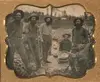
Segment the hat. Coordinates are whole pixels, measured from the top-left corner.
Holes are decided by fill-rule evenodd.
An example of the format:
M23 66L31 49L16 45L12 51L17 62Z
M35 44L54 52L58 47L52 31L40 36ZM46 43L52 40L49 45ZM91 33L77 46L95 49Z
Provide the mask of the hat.
M73 22L74 24L75 25L76 25L76 21L79 20L81 21L81 25L83 25L84 21L82 18L76 17L78 18L75 18Z
M37 14L33 13L29 16L29 21L32 17L36 17L36 20L39 20L39 16Z
M61 35L64 37L66 36L64 35L68 35L68 38L72 36L71 35L66 33L66 34Z
M44 18L45 22L47 18L51 18L50 19L52 23L52 17L51 16L47 16Z

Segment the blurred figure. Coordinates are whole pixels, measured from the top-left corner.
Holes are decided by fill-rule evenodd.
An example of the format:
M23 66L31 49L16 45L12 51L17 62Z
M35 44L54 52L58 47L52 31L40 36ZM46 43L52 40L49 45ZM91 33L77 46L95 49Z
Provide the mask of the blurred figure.
M7 26L10 22L14 21L13 14L11 13L7 15L5 19L5 26Z
M45 17L44 19L45 23L42 24L40 28L42 33L43 41L43 59L45 63L49 63L51 62L47 60L49 54L51 54L51 50L52 40L52 18L50 17Z
M11 64L13 62L11 61L9 54L13 54L11 53L11 49L9 45L6 52L7 55L6 55L6 64L9 69L13 69L12 64ZM13 14L12 13L9 14L5 17L5 26L6 26L6 32L9 29L7 28L10 22L11 23L12 21L14 21ZM5 41L7 45L8 45L8 41L7 41L8 40L8 37L6 37ZM7 33L8 36L10 33ZM10 28L9 28L10 29Z
M25 27L29 22L29 18L30 14L28 12L24 12L24 17L22 23L23 21L23 27Z
M69 39L71 35L69 34L64 34L63 37L64 38L60 43L60 51L66 51L70 52L71 48L72 48L72 44L70 40Z
M52 43L51 53L55 58L58 57L59 51L59 40L57 38L53 38Z

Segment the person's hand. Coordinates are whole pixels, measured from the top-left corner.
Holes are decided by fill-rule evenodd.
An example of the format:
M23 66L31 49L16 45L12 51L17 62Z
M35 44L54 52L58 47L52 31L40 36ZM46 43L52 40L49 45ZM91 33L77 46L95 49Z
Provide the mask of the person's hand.
M25 34L22 34L22 39L24 39L26 37Z
M38 38L42 43L43 41L43 40L41 36L39 36Z
M41 42L43 42L43 39L41 39Z
M84 49L85 45L86 44L79 44L78 46L79 50Z

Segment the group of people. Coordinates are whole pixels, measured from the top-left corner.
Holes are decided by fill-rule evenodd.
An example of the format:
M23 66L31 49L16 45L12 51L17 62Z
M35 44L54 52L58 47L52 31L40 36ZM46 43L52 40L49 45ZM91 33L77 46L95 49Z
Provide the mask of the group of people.
M93 37L91 36L90 35L88 31L88 29L87 31L84 27L83 29L84 20L80 18L76 18L73 22L75 27L72 29L72 41L69 40L71 39L69 39L71 35L66 33L66 34L63 35L63 39L64 38L60 43L60 51L65 51L70 52L69 55L70 53L69 58L69 63L70 61L69 67L70 65L72 69L71 72L73 72L71 76L76 77L80 77L85 75L86 74L86 70L92 68L94 66L95 60L94 50L93 50L92 46L94 43Z
M52 17L49 16L44 18L44 23L40 24L39 23L39 16L33 13L27 18L24 17L24 12L21 10L15 10L12 14L13 21L11 18L12 21L6 21L6 29L8 36L6 39L6 42L8 46L8 50L7 54L8 54L6 58L7 58L7 65L10 69L14 69L20 74L21 72L20 73L19 69L21 70L21 66L17 64L21 64L21 62L24 66L22 68L24 67L27 73L30 74L34 71L37 71L41 66L41 62L47 63L51 63L52 62L48 61L48 55L51 54L52 36L52 24L53 20ZM60 48L61 52L63 50L70 52L72 50L73 53L74 51L73 46L75 47L79 44L85 44L89 43L88 35L89 37L89 35L87 30L82 27L84 22L81 18L76 18L73 23L74 23L75 28L72 31L72 43L69 39L70 35L66 33L66 34L63 35L64 39L64 41L63 39L60 44Z
M67 33L61 36L64 38L60 43L60 48L61 52L63 50L70 52L70 50L71 50L73 46L78 46L80 44L85 44L89 43L89 33L86 29L82 27L84 22L81 18L78 18L73 21L75 27L72 29L72 43L69 39L71 36L71 35Z
M44 23L40 24L40 25L38 24L39 18L40 17L33 13L26 19L28 20L24 20L24 12L21 10L15 10L12 15L12 16L14 20L12 21L10 21L6 22L6 29L8 36L6 39L7 44L8 46L8 50L9 56L6 58L8 58L7 62L8 66L10 69L14 69L15 68L13 67L18 65L14 65L17 60L19 60L18 56L19 58L19 55L21 59L24 64L26 69L32 71L33 69L29 64L31 63L34 65L32 65L35 69L34 68L35 72L37 70L41 67L41 61L43 61L45 63L51 63L47 60L48 54L52 53L50 51L50 50L52 42L52 18L50 17L49 16L44 18ZM42 58L39 57L43 56L42 57ZM35 62L35 66L34 63L34 61Z

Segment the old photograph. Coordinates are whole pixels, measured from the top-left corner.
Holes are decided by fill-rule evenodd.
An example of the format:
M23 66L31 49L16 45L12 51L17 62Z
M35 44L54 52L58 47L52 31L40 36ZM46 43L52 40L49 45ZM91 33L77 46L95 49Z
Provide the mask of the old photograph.
M24 5L19 5L10 13L5 17L5 28L7 36L5 40L5 41L8 46L7 50L6 51L6 65L9 70L13 70L16 76L20 78L31 78L44 75L49 77L57 75L62 76L73 78L80 78L86 75L86 72L90 69L94 67L95 63L95 53L93 47L95 43L94 37L93 36L95 29L95 18L92 13L88 12L83 6L78 4L74 4L57 7L53 6L54 5L49 5L45 7L39 7L39 6L23 4Z

